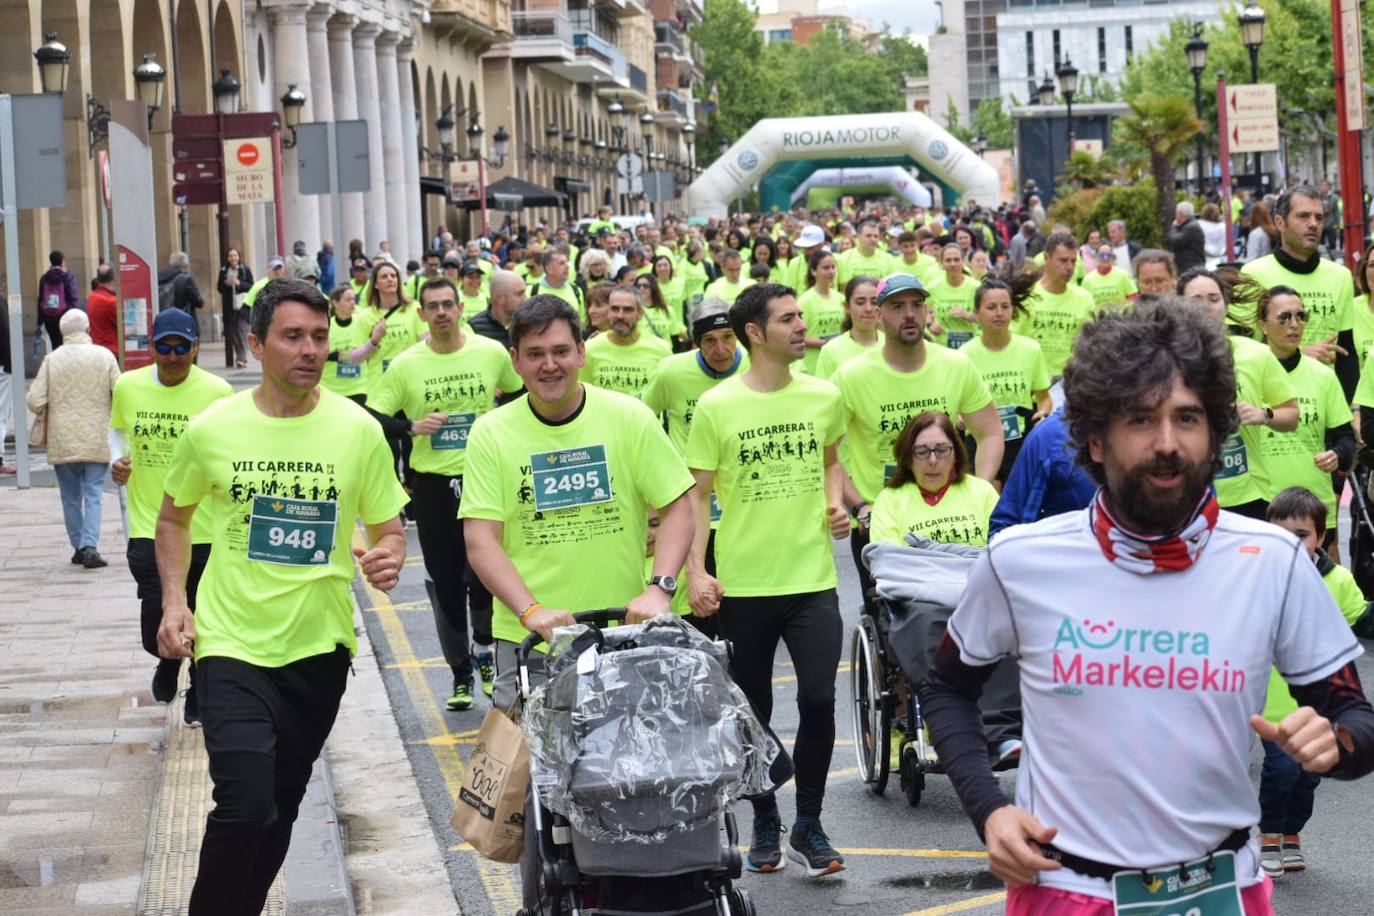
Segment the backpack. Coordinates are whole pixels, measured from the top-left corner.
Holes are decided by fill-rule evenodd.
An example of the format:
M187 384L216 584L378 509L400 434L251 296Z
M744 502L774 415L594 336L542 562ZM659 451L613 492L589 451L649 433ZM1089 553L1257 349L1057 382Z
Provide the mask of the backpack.
M181 274L175 274L165 282L160 283L158 287L158 308L159 312L176 307L176 280Z
M40 285L39 300L39 315L46 320L60 318L67 310L65 295L65 279L60 275L53 274L45 276Z

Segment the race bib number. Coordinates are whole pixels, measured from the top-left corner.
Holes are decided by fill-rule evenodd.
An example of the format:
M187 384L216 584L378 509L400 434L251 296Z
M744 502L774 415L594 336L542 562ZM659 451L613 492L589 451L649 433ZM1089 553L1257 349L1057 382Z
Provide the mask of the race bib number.
M1223 444L1221 452L1221 468L1215 475L1215 479L1226 479L1235 478L1248 473L1248 461L1245 443L1238 434L1232 434Z
M897 465L892 463L885 463L883 470L883 485L885 486L895 474L897 469Z
M1245 916L1236 876L1235 852L1223 851L1181 865L1144 871L1117 872L1112 879L1114 911L1117 916Z
M342 379L358 379L361 375L361 366L341 358L337 364L337 378Z
M328 564L333 550L337 517L337 502L325 500L319 501L255 495L251 512L247 555L250 560L291 566L315 566Z
M613 498L604 444L585 447L540 453L530 456L537 511L549 511L609 502Z
M465 449L470 429L476 417L476 413L450 414L440 430L430 435L430 446L434 451L447 450L460 450Z
M713 524L720 522L722 515L722 511L718 501L716 492L713 490L710 495L710 522Z
M1010 441L1020 439L1022 435L1020 421L1016 405L999 406L997 410L1003 433L1004 441Z
M958 349L973 339L973 332L969 331L949 331L947 335L947 345L949 349Z

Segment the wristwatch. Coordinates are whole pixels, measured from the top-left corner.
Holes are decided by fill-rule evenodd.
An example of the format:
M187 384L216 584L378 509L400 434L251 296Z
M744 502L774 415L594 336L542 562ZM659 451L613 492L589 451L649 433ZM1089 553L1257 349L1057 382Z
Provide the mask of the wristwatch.
M1274 418L1274 412L1272 408L1268 406L1264 406L1265 424L1267 426L1271 424Z
M656 586L665 592L671 597L675 596L678 586L678 582L675 577L666 575L655 575L649 579L647 584L651 586Z

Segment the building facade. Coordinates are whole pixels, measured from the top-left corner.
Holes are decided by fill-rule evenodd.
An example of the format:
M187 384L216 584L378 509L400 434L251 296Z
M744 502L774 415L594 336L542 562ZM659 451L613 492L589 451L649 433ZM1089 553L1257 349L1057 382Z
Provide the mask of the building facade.
M511 137L506 161L485 170L488 183L509 175L567 192L572 215L586 214L603 202L636 213L644 204L621 192L614 166L620 150L642 153L644 168L665 172L684 186L689 177L687 136L681 128L695 122L694 90L701 77L701 52L685 34L703 15L699 0L238 0L23 0L0 8L0 92L33 93L41 88L33 53L50 31L73 52L63 107L68 206L21 213L21 286L28 306L51 248L61 249L83 290L112 245L103 239L98 153L104 146L87 106L136 97L133 69L150 52L167 69L164 104L154 117L152 133L158 261L163 265L172 250L185 250L210 305L223 249L236 246L257 274L269 256L301 239L313 254L327 238L341 254L357 238L370 255L385 241L398 261L420 257L438 227L448 225L461 240L478 231L477 219L448 205L443 194L420 192L446 188L461 166L443 159L436 122L446 111L456 124L456 147L466 154L469 126L481 125L481 150L491 157L499 128ZM363 119L368 125L370 184L368 192L340 195L341 239L333 239L331 199L298 193L296 150L283 151L284 238L278 239L272 204L230 206L227 238L222 238L213 206L178 207L172 198L172 116L214 113L212 84L223 70L241 83L240 111L281 111L280 99L292 85L305 96L300 122ZM550 209L509 213L512 224L560 220L567 214ZM653 207L660 214L679 209L671 195ZM625 111L618 133L610 113L617 101ZM494 210L490 226L499 228L508 215Z

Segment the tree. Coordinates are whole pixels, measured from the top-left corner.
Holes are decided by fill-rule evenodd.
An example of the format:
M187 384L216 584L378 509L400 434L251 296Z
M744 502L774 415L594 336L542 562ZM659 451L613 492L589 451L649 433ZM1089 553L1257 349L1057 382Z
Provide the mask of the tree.
M962 143L967 144L971 142L975 135L974 131L966 127L960 125L960 112L952 96L949 100L947 110L944 116L946 130L953 136Z
M737 139L758 120L771 115L770 106L777 83L763 69L763 40L754 29L757 16L755 8L744 0L705 0L703 20L691 28L691 37L703 49L705 79L697 86L698 102L706 106L709 113L704 136L698 136L696 146L699 162L704 165L711 161L722 138ZM712 87L715 87L717 99L712 99Z
M1189 143L1203 128L1202 122L1194 115L1192 103L1183 94L1165 95L1147 92L1128 101L1132 112L1116 120L1114 125L1115 141L1148 152L1151 173L1157 190L1156 216L1162 229L1173 221L1176 201L1174 167L1177 160L1187 149Z
M1099 158L1083 150L1075 150L1065 165L1064 173L1058 177L1060 181L1075 185L1080 189L1091 188L1110 183L1118 177L1118 168L1114 159L1109 152L1104 152Z
M973 134L983 134L989 149L1011 149L1014 145L1014 125L1009 113L1003 105L1000 97L990 97L983 100L975 111L972 120Z

